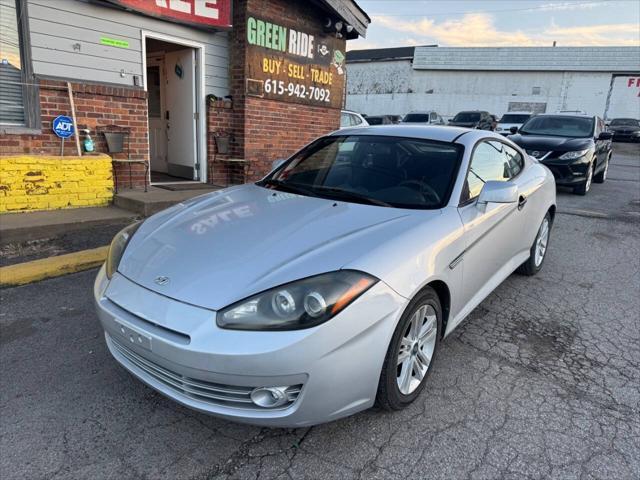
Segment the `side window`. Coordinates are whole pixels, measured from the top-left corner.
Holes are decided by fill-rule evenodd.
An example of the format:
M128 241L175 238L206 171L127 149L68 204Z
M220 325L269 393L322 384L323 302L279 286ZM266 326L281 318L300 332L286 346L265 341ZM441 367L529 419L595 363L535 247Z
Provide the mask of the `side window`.
M351 115L346 113L342 113L341 116L340 126L343 127L347 127L352 125L351 120Z
M504 150L504 144L497 142L482 141L475 148L463 190L461 201L464 202L476 198L480 193L485 182L490 180L505 181L510 179L511 177Z
M437 120L437 115L435 113L431 113L430 116L430 121L432 122L436 122Z
M507 145L503 144L504 151L506 156L506 161L509 167L509 171L510 175L509 178L513 178L521 172L524 166L524 159L518 151Z
M359 116L351 114L350 116L351 118L352 123L351 124L355 126L358 125L360 125L362 122L361 118Z

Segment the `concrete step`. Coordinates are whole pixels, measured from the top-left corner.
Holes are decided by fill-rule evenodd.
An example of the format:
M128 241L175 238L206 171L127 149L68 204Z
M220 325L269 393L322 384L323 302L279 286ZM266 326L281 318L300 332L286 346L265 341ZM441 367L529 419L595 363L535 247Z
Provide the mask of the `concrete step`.
M150 186L147 192L139 190L124 190L114 195L113 205L117 207L147 217L167 208L182 201L220 189L221 187L212 186L195 190L173 191Z

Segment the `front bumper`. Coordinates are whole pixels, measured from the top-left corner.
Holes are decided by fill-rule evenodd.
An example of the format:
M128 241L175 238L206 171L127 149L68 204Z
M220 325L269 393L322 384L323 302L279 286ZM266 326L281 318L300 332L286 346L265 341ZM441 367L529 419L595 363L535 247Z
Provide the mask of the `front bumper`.
M616 141L632 141L636 142L640 141L640 131L635 131L633 132L612 132L613 134L613 140Z
M407 301L382 282L378 283L333 319L315 328L285 332L256 332L219 329L215 322L215 312L179 302L150 291L117 274L108 283L102 267L95 282L94 293L96 307L110 352L119 363L139 379L162 394L190 408L235 421L275 427L301 427L329 421L350 415L373 405L383 361L394 329ZM261 408L251 403L249 395L255 387L288 386L289 401L285 406L272 409Z
M581 184L587 179L587 172L590 164L589 161L590 157L585 155L573 161L553 159L548 159L541 161L553 174L557 185L570 186Z

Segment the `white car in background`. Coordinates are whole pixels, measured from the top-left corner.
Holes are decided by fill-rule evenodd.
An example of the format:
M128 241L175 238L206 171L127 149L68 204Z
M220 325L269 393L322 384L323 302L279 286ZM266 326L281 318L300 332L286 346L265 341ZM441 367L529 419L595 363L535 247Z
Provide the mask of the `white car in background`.
M369 125L366 119L360 114L354 111L342 110L341 113L340 128L364 127Z
M518 130L533 114L530 112L509 112L504 114L498 123L496 130L496 132L502 135L507 136L511 134L511 128L515 126Z

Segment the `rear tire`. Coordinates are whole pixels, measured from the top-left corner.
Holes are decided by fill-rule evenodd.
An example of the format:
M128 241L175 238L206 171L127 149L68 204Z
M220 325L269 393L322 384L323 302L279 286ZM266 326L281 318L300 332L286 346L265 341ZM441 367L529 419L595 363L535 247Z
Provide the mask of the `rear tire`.
M396 328L386 354L381 373L376 398L377 405L386 410L399 410L411 404L420 394L432 369L439 346L442 333L442 309L438 294L430 287L425 287L410 303L403 314Z
M550 212L547 212L542 222L532 246L531 246L529 259L521 265L516 271L517 273L528 276L536 275L542 268L546 256L552 223Z

